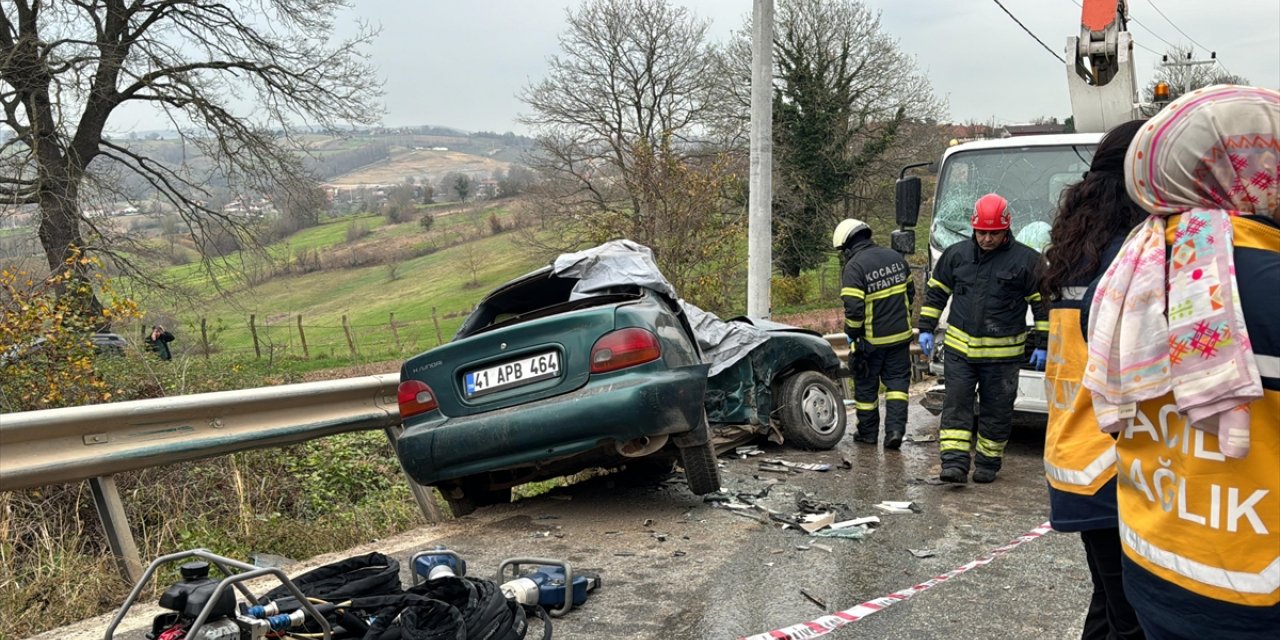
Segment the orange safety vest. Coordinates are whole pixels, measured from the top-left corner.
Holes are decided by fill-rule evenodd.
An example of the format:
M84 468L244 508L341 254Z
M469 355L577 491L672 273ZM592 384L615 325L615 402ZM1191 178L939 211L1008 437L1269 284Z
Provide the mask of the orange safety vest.
M1266 352L1261 352L1264 336L1251 335L1258 367L1267 388L1263 397L1251 403L1250 452L1242 459L1227 458L1219 452L1217 436L1191 427L1177 411L1172 395L1140 403L1134 422L1121 433L1117 443L1119 478L1117 493L1121 536L1127 558L1157 577L1199 595L1233 604L1259 607L1280 605L1280 392L1276 384L1280 379L1280 332L1273 323L1280 321L1280 299L1267 283L1252 283L1266 292L1244 300L1253 306L1249 312L1266 331ZM1242 247L1280 254L1280 231L1254 221L1237 218L1233 219L1238 272L1242 266ZM1241 279L1242 297L1247 283Z
M1057 490L1078 495L1091 496L1116 475L1115 439L1100 431L1093 413L1091 393L1080 384L1087 359L1087 347L1080 329L1080 309L1054 306L1049 313L1049 335L1045 381L1049 407L1044 454L1045 476L1050 485ZM1059 301L1074 302L1083 298L1085 287L1064 287L1059 293Z

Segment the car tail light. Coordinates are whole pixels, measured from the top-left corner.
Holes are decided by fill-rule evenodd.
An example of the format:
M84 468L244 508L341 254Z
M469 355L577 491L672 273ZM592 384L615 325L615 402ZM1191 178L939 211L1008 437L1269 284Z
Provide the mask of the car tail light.
M603 373L653 361L661 357L661 349L657 337L649 331L639 328L629 328L612 332L599 339L592 348L590 369L592 373Z
M398 387L398 402L401 420L406 418L436 409L438 405L435 395L428 385L418 380L408 380L400 383Z

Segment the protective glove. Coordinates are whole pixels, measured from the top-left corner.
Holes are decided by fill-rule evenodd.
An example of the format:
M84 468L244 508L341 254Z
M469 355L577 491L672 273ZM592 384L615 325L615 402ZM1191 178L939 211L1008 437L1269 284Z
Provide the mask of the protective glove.
M1047 359L1047 353L1045 349L1039 348L1041 349L1035 349L1030 359L1030 363L1034 366L1035 370L1040 371L1044 371Z
M919 334L918 342L922 350L926 357L930 356L934 346L934 336L931 332L923 331Z

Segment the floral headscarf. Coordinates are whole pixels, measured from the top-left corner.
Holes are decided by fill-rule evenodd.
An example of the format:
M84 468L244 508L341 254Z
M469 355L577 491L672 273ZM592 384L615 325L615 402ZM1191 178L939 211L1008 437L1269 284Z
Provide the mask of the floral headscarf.
M1260 88L1220 85L1185 94L1147 122L1131 144L1124 162L1130 197L1152 215L1132 232L1095 291L1089 323L1090 353L1083 384L1093 392L1094 409L1103 431L1117 432L1135 415L1137 403L1172 391L1179 411L1197 428L1218 433L1221 453L1230 457L1245 457L1249 448L1250 402L1262 396L1261 381L1239 305L1233 258L1231 215L1255 213L1274 216L1280 205L1280 92ZM1172 245L1167 243L1165 217L1179 215Z

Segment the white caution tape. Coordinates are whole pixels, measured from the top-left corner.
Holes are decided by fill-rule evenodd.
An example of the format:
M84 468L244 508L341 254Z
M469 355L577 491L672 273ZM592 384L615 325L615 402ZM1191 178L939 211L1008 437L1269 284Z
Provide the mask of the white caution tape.
M1013 550L1024 543L1040 538L1052 529L1050 524L1046 522L1001 547L964 565L919 584L863 603L848 609L823 616L814 620L743 638L739 640L801 640L820 637L845 625L855 622L973 569L990 563L996 558Z

